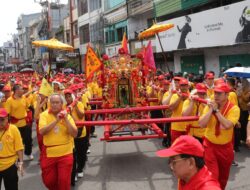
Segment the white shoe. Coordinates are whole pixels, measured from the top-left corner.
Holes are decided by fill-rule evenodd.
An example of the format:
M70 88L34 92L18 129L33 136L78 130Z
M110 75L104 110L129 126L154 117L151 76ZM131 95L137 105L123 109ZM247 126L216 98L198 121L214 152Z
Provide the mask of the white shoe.
M78 180L77 176L75 176L75 182L79 181Z
M90 154L91 152L89 148L87 151L87 154Z
M82 178L84 176L84 172L79 172L77 175L77 177Z
M34 157L31 153L31 155L24 155L24 161L30 161L34 159Z

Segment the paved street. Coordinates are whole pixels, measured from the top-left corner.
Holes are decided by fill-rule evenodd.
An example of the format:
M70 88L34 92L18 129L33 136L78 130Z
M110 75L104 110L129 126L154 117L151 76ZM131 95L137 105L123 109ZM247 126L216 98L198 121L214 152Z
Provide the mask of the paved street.
M94 190L163 190L174 190L177 186L176 181L172 176L167 164L167 160L159 158L155 156L155 151L161 148L160 144L160 140L152 140L108 143L102 142L98 139L92 139L91 144L91 153L88 160L85 172L85 176L77 182L77 186L71 189L79 190L81 189ZM236 155L237 160L239 164L238 168L233 166L231 170L230 181L227 187L227 190L250 190L250 184L249 176L250 166L250 151L243 147L242 146L241 152ZM39 165L38 165L37 159L33 161L25 164L26 172L24 177L20 178L20 190L40 190L45 189L41 181ZM97 131L99 138L102 134L102 130L100 127ZM38 156L36 144L34 150L36 159Z

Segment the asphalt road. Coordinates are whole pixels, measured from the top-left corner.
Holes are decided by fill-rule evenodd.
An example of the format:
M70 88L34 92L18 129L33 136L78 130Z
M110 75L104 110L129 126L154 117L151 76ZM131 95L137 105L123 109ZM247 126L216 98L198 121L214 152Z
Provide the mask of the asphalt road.
M85 174L72 189L78 190L82 189L87 190L162 190L172 190L177 189L177 181L172 175L168 167L166 159L156 157L155 152L162 148L160 139L138 141L118 142L114 142L110 143L102 142L98 139L102 136L102 128L97 129L98 138L91 139L91 152L88 157L88 161L85 170ZM236 159L239 164L239 167L232 166L229 180L226 190L250 190L250 150L244 147L241 147L241 152L236 154ZM41 173L38 161L38 148L36 144L36 140L34 140L34 146L33 151L35 156L35 160L29 162L25 162L25 176L20 177L19 186L19 190L41 190L46 189L43 184L41 178Z

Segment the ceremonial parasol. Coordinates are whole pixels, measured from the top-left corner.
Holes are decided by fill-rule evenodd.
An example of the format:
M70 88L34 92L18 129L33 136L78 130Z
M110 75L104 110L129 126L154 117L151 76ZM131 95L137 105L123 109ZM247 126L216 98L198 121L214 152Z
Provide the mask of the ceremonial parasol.
M139 37L140 40L151 37L155 35L157 36L162 50L162 54L165 62L167 65L168 72L169 71L170 71L167 61L166 56L165 56L163 47L158 33L168 30L174 27L174 24L156 24L154 23L151 27L144 31L140 33L138 37Z
M68 51L73 51L74 49L73 47L67 44L65 44L61 42L54 38L53 38L49 40L43 40L33 41L32 44L37 47L46 47L50 49L58 49Z
M33 41L32 44L37 47L45 47L49 49L49 76L50 78L51 66L51 50L55 49L69 51L73 51L74 49L73 47L67 44L65 44L61 42L54 38L53 38L49 40L43 40Z
M250 78L250 67L233 67L235 68L231 68L225 71L224 73L228 75L229 76L235 77Z

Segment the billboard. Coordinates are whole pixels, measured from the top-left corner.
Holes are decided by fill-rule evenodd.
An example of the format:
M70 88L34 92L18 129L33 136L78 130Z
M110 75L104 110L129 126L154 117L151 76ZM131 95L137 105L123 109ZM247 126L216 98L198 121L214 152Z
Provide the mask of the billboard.
M163 45L164 51L170 51L182 49L197 48L207 47L222 46L233 45L233 44L250 42L250 0L247 0L242 2L229 5L209 10L194 14L184 16L159 23L160 24L172 23L176 26L168 31L163 32L159 34ZM157 52L161 51L159 42L156 39L156 44Z

